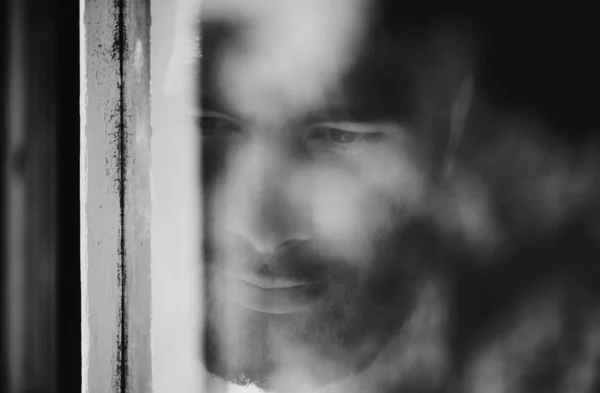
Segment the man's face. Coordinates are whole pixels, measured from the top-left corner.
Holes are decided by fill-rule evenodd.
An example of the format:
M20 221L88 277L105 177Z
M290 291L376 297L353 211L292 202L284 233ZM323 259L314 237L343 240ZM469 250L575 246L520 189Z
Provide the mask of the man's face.
M331 1L327 10L316 1L292 10L274 8L271 17L263 10L240 19L204 21L202 27L202 114L199 126L203 132L202 167L204 200L206 288L205 362L209 371L231 381L301 391L356 373L368 366L391 338L401 333L419 287L440 271L436 235L426 218L426 206L432 194L428 150L423 142L429 122L423 121L420 103L424 102L417 75L403 58L409 54L400 41L379 40L364 17L370 11L358 2Z

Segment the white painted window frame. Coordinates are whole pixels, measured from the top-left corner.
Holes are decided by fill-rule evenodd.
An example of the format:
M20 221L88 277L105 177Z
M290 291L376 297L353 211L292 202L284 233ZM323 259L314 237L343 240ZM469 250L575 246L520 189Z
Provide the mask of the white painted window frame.
M180 41L176 0L81 0L81 190L82 352L82 392L201 392L200 340L201 292L200 235L199 148L192 120L181 109L193 101L193 89L179 92L164 87L174 47Z

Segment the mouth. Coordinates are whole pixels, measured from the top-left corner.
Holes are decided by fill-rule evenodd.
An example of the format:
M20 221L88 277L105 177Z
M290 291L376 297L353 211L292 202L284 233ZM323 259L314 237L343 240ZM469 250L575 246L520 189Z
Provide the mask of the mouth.
M326 286L324 282L296 279L285 277L277 277L252 274L237 275L225 272L219 272L220 280L222 280L226 297L243 307L252 311L270 314L288 314L307 311L313 307L319 300Z

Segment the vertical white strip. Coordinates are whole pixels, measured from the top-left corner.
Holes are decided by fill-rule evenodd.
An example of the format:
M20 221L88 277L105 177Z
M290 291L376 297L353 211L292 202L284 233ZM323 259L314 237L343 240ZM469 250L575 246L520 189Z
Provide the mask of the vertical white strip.
M87 282L88 273L87 234L88 230L86 213L87 195L87 142L85 130L86 126L87 92L86 47L86 29L84 16L86 0L80 0L80 14L79 18L80 44L80 101L79 105L80 111L80 221L80 249L81 289L81 333L82 337L81 350L81 355L82 367L81 371L82 381L82 393L89 393L88 379L89 367L90 330L88 318L89 312L89 302Z
M127 280L125 289L127 309L126 317L127 347L127 392L152 392L151 345L151 241L150 152L151 131L150 124L151 111L150 88L150 2L126 0L124 14L126 47L127 53L123 60L124 80L124 98L126 142L126 155L124 209L125 251Z
M152 165L151 174L152 208L152 317L153 388L155 393L192 393L203 392L203 379L200 355L200 333L202 310L200 243L201 239L200 224L199 144L193 119L184 115L183 109L193 105L195 79L192 75L194 67L178 67L179 76L185 80L189 91L163 90L174 48L180 44L181 35L177 35L175 31L186 31L193 35L194 30L180 27L182 10L176 8L185 3L168 0L154 0L152 4L151 64L152 72ZM177 58L174 62L194 60L190 58ZM189 14L182 13L187 21L193 21ZM184 42L194 42L194 36Z

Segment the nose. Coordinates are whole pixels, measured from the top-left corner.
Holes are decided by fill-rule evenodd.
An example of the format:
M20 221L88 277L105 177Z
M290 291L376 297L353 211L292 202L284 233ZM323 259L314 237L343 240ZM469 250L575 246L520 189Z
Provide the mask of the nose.
M265 254L274 253L280 249L310 239L309 213L304 202L306 187L299 186L298 167L282 149L272 144L255 144L237 159L230 169L231 176L226 198L228 202L224 221L226 231L242 238L260 253Z

